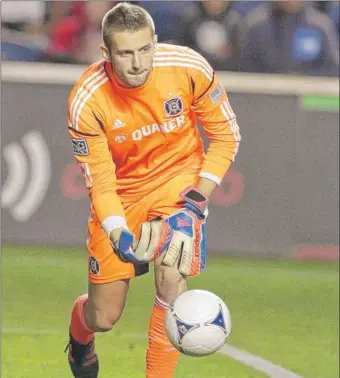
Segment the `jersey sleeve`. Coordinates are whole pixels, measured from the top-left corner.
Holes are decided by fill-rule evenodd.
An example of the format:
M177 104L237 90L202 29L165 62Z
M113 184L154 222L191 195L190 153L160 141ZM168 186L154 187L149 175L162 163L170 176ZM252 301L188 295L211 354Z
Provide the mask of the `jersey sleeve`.
M205 155L200 175L213 181L219 185L231 164L234 160L238 150L241 138L235 114L231 107L225 90L219 82L216 74L208 62L203 57L196 53L200 62L200 69L194 69L190 71L190 78L192 82L193 92L193 96L192 109L196 114L210 143Z
M77 96L70 96L68 108L68 128L74 156L80 166L94 211L104 230L108 235L115 227L126 227L126 223L124 211L122 204L116 190L116 181L115 166L108 145L107 137L103 129L104 120L94 100L90 100L85 103L81 101L77 101Z

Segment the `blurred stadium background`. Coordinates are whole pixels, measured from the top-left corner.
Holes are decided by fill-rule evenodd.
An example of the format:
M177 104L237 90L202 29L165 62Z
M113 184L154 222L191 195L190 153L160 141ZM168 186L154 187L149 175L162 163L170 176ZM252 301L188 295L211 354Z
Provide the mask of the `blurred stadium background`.
M160 42L188 45L203 54L218 72L238 119L243 139L238 156L221 186L213 195L208 225L209 269L190 286L214 291L226 300L231 309L235 326L229 343L294 371L297 377L338 378L339 290L338 264L339 256L339 1L287 1L283 2L247 1L138 1L154 18ZM1 146L2 330L2 370L4 378L70 377L62 351L67 338L67 325L71 303L80 292L86 290L86 263L85 238L89 204L80 171L72 156L67 130L67 98L70 89L86 65L99 59L100 23L103 15L116 1L1 1L1 47L2 61L1 111L2 123ZM125 318L113 332L101 338L101 355L105 365L101 377L143 378L143 355L146 342L145 334L153 294L150 275L140 279L133 286ZM176 378L287 377L261 373L225 356L217 355L200 360L182 358Z

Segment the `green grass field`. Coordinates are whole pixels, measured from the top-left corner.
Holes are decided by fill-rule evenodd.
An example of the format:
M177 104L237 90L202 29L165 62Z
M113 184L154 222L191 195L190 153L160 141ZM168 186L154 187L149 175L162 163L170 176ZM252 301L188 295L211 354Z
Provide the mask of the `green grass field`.
M339 295L338 264L331 263L222 259L209 258L207 271L197 278L190 281L189 288L199 288L213 291L224 299L232 312L233 328L229 343L233 346L269 360L306 378L337 378L339 374L338 360L339 348ZM63 352L66 345L69 314L73 300L81 293L86 291L87 265L85 252L73 249L50 249L2 246L2 378L70 378L66 356ZM147 328L154 295L152 274L133 280L124 316L118 325L109 333L97 336L97 349L101 364L100 378L143 378ZM182 356L175 377L182 378L262 378L267 376L224 355L217 354L203 358L193 358Z

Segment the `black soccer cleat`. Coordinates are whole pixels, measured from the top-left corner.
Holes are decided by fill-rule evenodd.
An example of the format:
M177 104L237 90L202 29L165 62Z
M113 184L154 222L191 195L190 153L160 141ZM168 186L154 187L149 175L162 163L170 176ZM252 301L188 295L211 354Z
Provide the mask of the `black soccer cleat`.
M65 353L68 349L68 359L70 368L74 377L77 378L97 378L99 371L99 363L97 354L95 352L95 344L94 339L85 345L80 344L70 335L70 339L68 345L66 346Z

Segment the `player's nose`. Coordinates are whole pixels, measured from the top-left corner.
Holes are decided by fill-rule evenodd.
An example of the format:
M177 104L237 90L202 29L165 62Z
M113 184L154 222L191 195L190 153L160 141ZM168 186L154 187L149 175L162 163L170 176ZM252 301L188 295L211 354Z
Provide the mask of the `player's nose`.
M138 54L135 54L133 58L132 65L133 70L138 71L141 67L141 60Z

